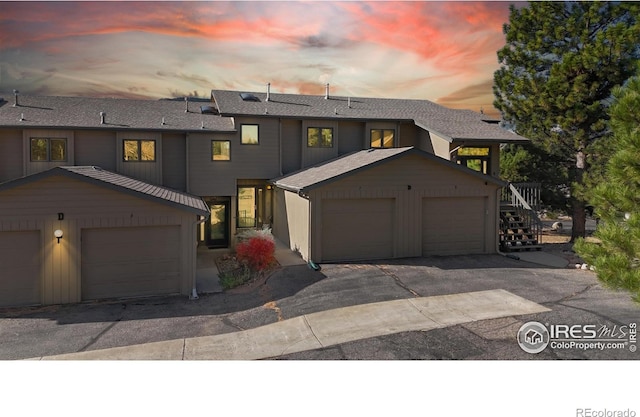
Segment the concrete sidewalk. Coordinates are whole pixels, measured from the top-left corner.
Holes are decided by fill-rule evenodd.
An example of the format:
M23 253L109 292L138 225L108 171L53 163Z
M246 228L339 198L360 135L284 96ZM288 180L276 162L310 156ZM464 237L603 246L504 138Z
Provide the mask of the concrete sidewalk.
M424 331L481 320L545 312L550 309L503 290L499 289L485 291L397 300L352 306L309 314L248 330L211 336L181 339L100 350L34 358L48 360L250 360L272 358L291 353L317 349L361 339L409 331Z

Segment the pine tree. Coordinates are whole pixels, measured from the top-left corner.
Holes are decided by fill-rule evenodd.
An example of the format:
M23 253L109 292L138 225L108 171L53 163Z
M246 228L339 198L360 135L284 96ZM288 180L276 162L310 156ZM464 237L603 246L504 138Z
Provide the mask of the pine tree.
M506 123L513 125L518 133L531 139L534 148L545 155L542 161L544 168L531 173L531 180L544 181L544 186L554 191L569 191L570 197L567 205L573 213L572 240L585 234L585 202L578 192L597 156L603 156L594 149L610 135L607 112L613 88L621 85L635 73L635 65L640 55L638 44L640 36L640 4L611 2L533 2L524 8L510 7L510 22L504 26L506 45L497 53L501 67L494 75L494 104L501 112Z
M623 88L615 89L615 101L610 110L613 138L611 143L614 153L607 163L605 175L607 180L599 184L588 193L601 222L594 235L602 243L588 243L583 239L579 239L573 247L581 255L586 262L594 266L599 279L609 288L629 290L636 302L640 302L640 77L635 77Z

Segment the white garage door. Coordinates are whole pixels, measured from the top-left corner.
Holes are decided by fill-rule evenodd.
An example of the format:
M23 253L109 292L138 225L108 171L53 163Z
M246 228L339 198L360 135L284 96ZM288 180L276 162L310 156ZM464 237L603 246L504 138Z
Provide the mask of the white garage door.
M82 234L82 300L108 298L171 294L180 292L180 239L179 226L167 226L163 227L146 227L95 229L83 229Z
M19 232L0 232L0 306L13 306L41 304L40 276L41 272L40 247L40 231L21 231Z
M322 240L322 261L334 261L372 259L384 259L393 257L393 243L394 199L356 199L332 200L322 200L322 224L321 228Z
M422 214L423 223L422 238L422 250L423 256L485 253L485 249L486 197L466 197L464 198L424 198Z

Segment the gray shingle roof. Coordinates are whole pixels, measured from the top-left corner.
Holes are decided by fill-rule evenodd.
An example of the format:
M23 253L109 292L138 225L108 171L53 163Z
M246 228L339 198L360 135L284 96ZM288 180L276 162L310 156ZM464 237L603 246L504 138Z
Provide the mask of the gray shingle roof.
M287 175L273 180L273 184L281 188L297 192L303 191L320 186L356 172L399 157L410 154L416 154L440 164L446 165L465 173L502 186L507 185L503 181L477 172L452 162L413 147L405 147L403 148L373 149L354 152Z
M14 96L5 97L0 103L0 127L63 128L84 128L114 130L152 130L189 132L204 131L231 132L235 131L232 119L212 114L201 114L200 106L210 104L206 102L188 102L189 112L185 112L185 101L165 100L142 100L102 98L46 96L20 95L18 99L18 106L14 106ZM101 124L100 112L105 113L105 123ZM165 125L161 124L164 117Z
M32 182L45 177L60 174L85 181L149 200L170 205L174 207L193 212L199 215L206 216L210 215L208 207L201 197L192 195L160 186L151 184L93 166L66 166L57 167L35 174L13 180L0 184L0 190L11 188L23 184Z
M258 116L289 117L329 119L374 120L389 120L412 121L420 127L451 140L468 140L510 142L529 141L527 139L504 129L493 123L484 122L487 116L468 110L451 109L426 100L371 98L352 98L331 96L327 99L321 96L270 93L270 100L266 102L266 93L251 93L260 101L243 101L239 91L213 90L212 95L221 114L229 116L251 115Z

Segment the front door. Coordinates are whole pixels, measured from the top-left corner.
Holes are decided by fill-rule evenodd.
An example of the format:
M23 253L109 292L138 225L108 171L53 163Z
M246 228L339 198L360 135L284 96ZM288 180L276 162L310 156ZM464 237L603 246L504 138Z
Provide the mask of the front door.
M207 246L211 248L220 248L229 246L230 226L230 201L227 199L217 199L208 201L211 212L209 219L205 224L206 242Z

